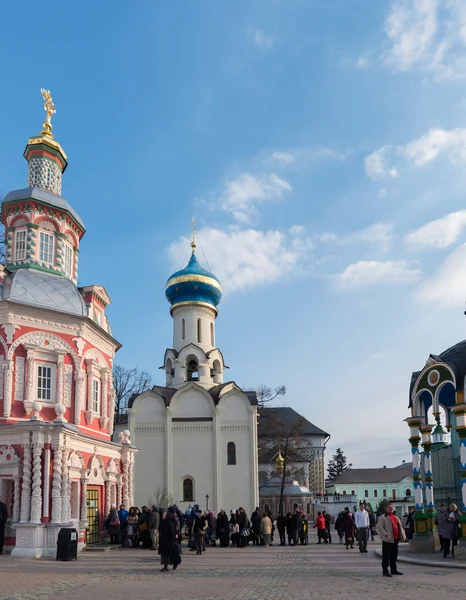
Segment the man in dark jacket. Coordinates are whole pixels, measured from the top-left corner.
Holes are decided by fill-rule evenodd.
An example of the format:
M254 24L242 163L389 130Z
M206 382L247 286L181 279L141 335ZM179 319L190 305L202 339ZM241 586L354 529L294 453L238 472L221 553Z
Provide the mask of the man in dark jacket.
M193 526L193 532L195 537L196 545L196 554L200 555L204 549L205 551L204 540L205 534L207 527L207 519L203 514L203 510L199 509L195 518Z
M7 506L2 502L0 500L0 555L3 554L4 538L5 529L6 523L8 516Z
M328 541L331 545L332 541L331 532L331 517L325 510L323 511L322 512L322 516L323 514L325 520L327 537Z
M280 541L280 545L285 547L286 543L286 538L285 536L287 524L287 520L283 513L279 513L277 520L277 528L279 533Z

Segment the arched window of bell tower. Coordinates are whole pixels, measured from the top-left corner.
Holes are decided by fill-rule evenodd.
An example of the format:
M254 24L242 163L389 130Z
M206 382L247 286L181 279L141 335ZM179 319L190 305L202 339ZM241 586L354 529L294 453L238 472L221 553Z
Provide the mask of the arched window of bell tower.
M199 377L198 364L196 358L192 358L187 361L187 381L199 381Z
M197 339L198 343L202 343L201 326L201 320L202 319L198 318L197 323Z
M211 344L214 348L215 346L214 327L214 325L211 321L210 326Z
M182 334L182 338L184 341L185 337L186 329L185 320L183 317L181 322Z

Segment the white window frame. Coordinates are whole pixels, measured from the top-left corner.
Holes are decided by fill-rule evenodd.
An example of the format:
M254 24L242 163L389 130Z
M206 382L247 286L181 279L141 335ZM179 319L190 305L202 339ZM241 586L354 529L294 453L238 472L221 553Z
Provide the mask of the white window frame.
M38 401L42 403L49 404L55 404L56 384L56 364L50 362L40 361L35 364L35 396ZM50 368L50 399L39 397L39 376L43 376L39 370L43 368Z
M27 229L19 229L15 231L15 235L14 260L16 261L25 260L27 252ZM18 243L19 241L18 236L24 234L24 240L21 240L22 244L24 241L24 248L18 249ZM19 250L24 254L21 256L19 256Z
M54 264L54 253L55 245L54 234L49 232L43 231L39 231L39 260L44 263L52 265ZM43 247L45 248L46 245L47 251L43 251ZM45 240L45 236L47 236L48 240ZM52 260L48 260L49 257Z
M64 252L63 261L64 271L67 276L71 278L73 277L73 267L74 255L73 248L68 244L64 242ZM68 257L69 259L69 264L68 261Z
M95 414L100 414L101 398L101 381L95 377L92 381L92 412L97 413Z

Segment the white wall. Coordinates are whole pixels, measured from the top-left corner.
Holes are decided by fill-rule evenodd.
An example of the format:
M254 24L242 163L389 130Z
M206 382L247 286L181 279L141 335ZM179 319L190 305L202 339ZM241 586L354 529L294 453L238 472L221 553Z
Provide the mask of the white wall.
M178 351L188 344L193 343L199 346L206 352L213 349L216 343L215 336L215 322L216 314L215 310L203 306L189 305L177 307L173 310L173 348ZM198 319L200 319L201 327L201 342L198 341ZM214 330L214 345L212 344L210 326L212 323ZM182 334L182 322L183 318L185 322L185 335L184 340Z

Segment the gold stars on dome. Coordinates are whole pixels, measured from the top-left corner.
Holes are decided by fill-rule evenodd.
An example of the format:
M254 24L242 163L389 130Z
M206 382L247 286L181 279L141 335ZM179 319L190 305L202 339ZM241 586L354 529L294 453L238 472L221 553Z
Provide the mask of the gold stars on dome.
M46 112L46 117L43 123L43 130L41 131L41 135L46 135L53 138L51 121L52 115L56 113L55 107L51 95L50 91L42 88L41 93L44 100L44 109Z

